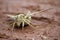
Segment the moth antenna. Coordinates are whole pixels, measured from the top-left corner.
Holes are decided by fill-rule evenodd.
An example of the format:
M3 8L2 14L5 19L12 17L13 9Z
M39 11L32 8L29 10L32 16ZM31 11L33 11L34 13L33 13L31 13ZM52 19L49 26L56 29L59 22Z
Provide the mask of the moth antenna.
M36 13L41 13L46 11L49 10L53 9L54 8L49 8L47 9L36 12L31 13L30 15L34 15Z

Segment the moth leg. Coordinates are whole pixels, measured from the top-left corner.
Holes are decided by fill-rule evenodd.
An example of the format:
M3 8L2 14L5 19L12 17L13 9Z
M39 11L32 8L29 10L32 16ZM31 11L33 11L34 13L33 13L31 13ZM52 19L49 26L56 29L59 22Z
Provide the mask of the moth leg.
M22 22L22 30L24 30L24 22Z
M35 27L29 23L28 20L24 20L27 24L33 28Z
M13 23L12 32L14 30L15 22Z

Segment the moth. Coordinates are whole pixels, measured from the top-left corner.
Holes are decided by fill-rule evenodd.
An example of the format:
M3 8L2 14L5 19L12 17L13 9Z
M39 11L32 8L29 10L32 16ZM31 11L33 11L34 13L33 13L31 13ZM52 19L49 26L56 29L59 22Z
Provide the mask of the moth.
M26 14L18 14L18 15L7 15L9 17L14 20L12 24L12 31L14 29L15 25L17 25L17 27L20 27L21 26L23 30L24 29L24 27L26 24L32 27L35 27L33 25L31 25L31 19L32 19L32 15L34 15L35 13L40 13L48 10L53 8L51 8L37 12L34 12L32 13L29 11ZM21 25L22 25L22 26Z

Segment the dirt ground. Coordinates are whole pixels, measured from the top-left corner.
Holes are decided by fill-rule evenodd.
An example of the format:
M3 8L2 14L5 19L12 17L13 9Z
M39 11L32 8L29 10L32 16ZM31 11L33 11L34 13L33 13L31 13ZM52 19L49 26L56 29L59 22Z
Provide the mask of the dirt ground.
M2 9L2 11L0 11L0 40L60 40L60 6L58 0L57 1L55 1L55 3L52 2L49 2L50 4L47 3L44 3L44 2L41 3L41 2L38 1L34 1L32 3L30 2L31 4L36 4L36 5L29 5L27 0L27 4L28 6L23 6L21 5L21 8L20 8L21 10L19 10L16 12L16 10L14 11L14 9L12 11L10 10L6 12L4 11L4 9ZM14 29L14 31L11 31L11 26L8 24L9 22L8 20L9 19L6 14L13 14L14 15L14 14L19 14L17 12L22 12L22 13L26 13L29 9L31 12L35 12L35 11L37 12L42 10L48 9L48 8L53 8L44 12L41 12L41 13L36 13L35 15L32 16L31 24L34 26L34 28L31 28L30 26L27 26L26 28L24 28L24 30L21 30L21 29ZM24 1L21 1L22 3L24 3ZM55 3L56 3L56 4ZM39 5L38 5L39 4ZM12 11L13 11L13 12ZM15 13L14 13L15 12Z

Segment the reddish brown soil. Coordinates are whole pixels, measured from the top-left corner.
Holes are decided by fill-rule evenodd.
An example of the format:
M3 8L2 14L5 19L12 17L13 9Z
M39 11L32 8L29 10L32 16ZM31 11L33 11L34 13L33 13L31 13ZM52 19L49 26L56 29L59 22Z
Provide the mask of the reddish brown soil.
M8 14L13 14L13 15L18 13L6 12L4 11L3 13L1 10L0 15L0 40L60 40L60 8L59 3L55 4L54 5L52 1L52 4L50 1L50 4L46 3L41 2L43 3L40 4L37 0L37 3L35 0L32 4L36 2L36 4L37 5L31 5L33 6L30 5L26 6L22 6L21 8L22 10L20 11L24 13L28 10L29 10L33 12L36 11L40 11L44 9L46 9L51 7L54 9L48 10L46 11L41 13L37 13L34 15L32 17L31 24L35 27L33 28L29 26L28 25L25 29L24 27L24 30L18 29L14 29L14 31L11 31L11 27L8 23L10 22L6 20L10 19L5 15ZM22 0L22 2L23 2L23 1ZM38 4L39 4L39 5L38 6Z

